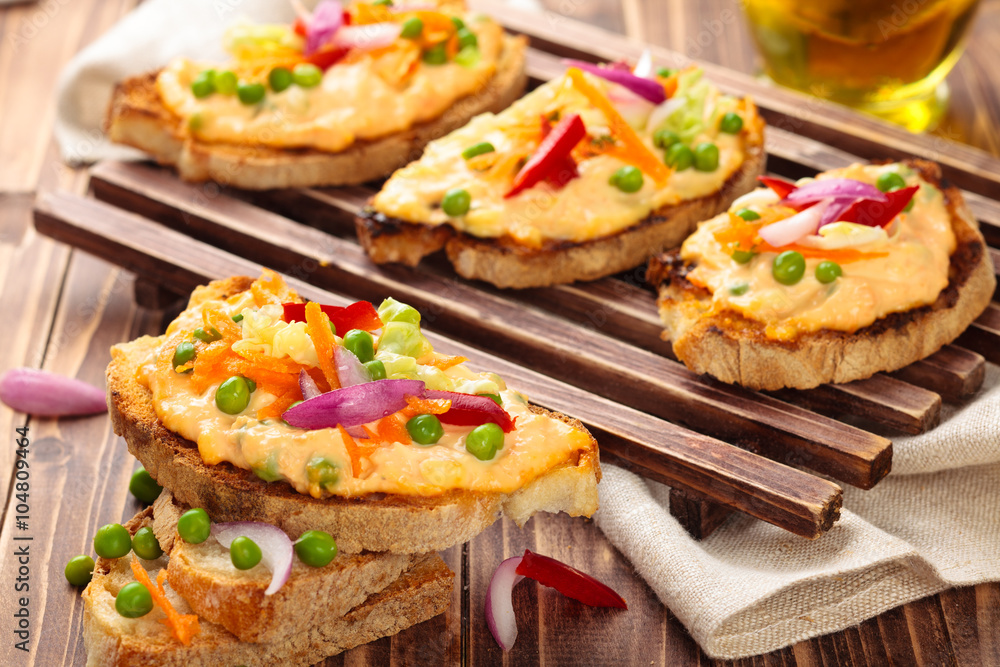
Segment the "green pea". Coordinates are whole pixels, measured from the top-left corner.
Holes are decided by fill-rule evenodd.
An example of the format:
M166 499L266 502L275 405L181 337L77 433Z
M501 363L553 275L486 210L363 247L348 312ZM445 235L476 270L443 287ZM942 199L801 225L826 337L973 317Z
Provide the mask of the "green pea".
M423 62L429 65L441 65L447 63L447 53L444 44L438 44L424 51L422 56Z
M478 38L474 32L465 27L458 29L457 34L460 49L470 46L478 46Z
M178 367L186 364L194 359L196 355L196 351L194 345L189 341L183 341L176 346L172 362L175 369Z
M204 342L209 343L214 342L221 339L222 337L218 330L212 326L209 332L207 332L202 328L196 328L193 333L194 337Z
M211 526L211 522L205 510L201 508L195 508L189 510L182 515L178 521L177 528L179 535L187 542L193 544L199 544L205 541L209 537Z
M749 285L747 282L743 282L730 286L728 290L731 295L736 296L740 296L746 293L749 289Z
M298 63L292 71L294 83L299 86L305 88L315 87L321 83L323 77L323 73L321 69L315 65L310 63Z
M666 163L677 171L683 171L691 167L694 163L694 154L691 148L681 143L676 143L668 148L664 158Z
M373 6L382 6L391 7L393 4L392 0L374 0Z
M459 50L454 57L454 62L466 68L471 68L476 66L481 60L481 54L477 45L468 45Z
M294 545L296 554L304 563L313 567L323 567L330 563L337 554L337 548L334 538L328 533L318 530L312 530L302 533Z
M160 494L162 490L162 488L143 467L132 474L129 486L129 490L136 498L145 503L153 503Z
M240 570L247 570L252 568L258 564L262 558L262 552L259 546L249 538L244 536L239 536L233 540L230 546L230 555L233 565Z
M272 69L268 76L268 81L270 86L274 92L281 92L289 88L294 81L292 71L284 67L277 67Z
M466 438L466 449L478 459L483 461L490 460L495 456L497 451L503 447L504 439L503 430L496 423L488 422L473 429Z
M216 391L215 398L216 406L223 412L230 415L237 415L249 406L251 392L248 384L242 376L233 376L222 383Z
M283 479L279 469L276 453L272 453L267 458L262 465L252 465L251 468L256 476L266 482L274 482ZM289 426L283 419L283 423Z
M446 192L441 202L441 206L444 213L451 217L457 217L465 215L469 211L471 204L471 196L466 190L459 188L452 188Z
M188 122L188 129L193 133L197 133L202 129L204 122L204 117L200 112L196 112L189 117Z
M733 252L732 256L733 260L740 264L745 264L751 261L755 255L755 253L751 251L737 249Z
M335 486L339 479L339 472L338 467L334 463L323 457L313 457L307 464L306 469L308 482L316 484L322 488L329 488Z
M192 82L191 89L196 98L203 99L213 94L216 90L214 79L214 71L210 70L206 70L197 75Z
M610 184L615 186L621 191L627 193L634 193L642 188L644 181L642 173L638 168L630 165L626 165L616 170L609 180Z
M244 315L242 313L238 313L232 317L232 321L236 323L240 322L244 319Z
M372 381L386 379L387 375L385 366L383 362L378 360L373 360L363 364L368 371Z
M876 187L883 192L888 192L904 188L906 185L905 181L897 172L885 172L880 174L876 181Z
M719 153L718 148L714 143L708 142L703 142L694 148L694 165L695 169L705 172L715 171L719 165Z
M756 212L751 209L747 208L743 208L736 212L736 215L746 221L754 221L759 220L761 216Z
M743 126L743 119L739 114L732 112L728 112L722 116L720 123L720 130L725 133L734 134L739 133Z
M244 378L245 383L246 382L248 389L251 394L256 390L257 386L255 381L249 378Z
M335 323L331 321L330 320L329 325L332 334L335 336L337 335L337 331Z
M460 17L456 16L452 16L450 19L454 26L455 26L456 30L461 29L466 27L466 25Z
M432 445L438 442L444 433L441 423L437 416L430 414L420 414L408 420L406 427L409 434L412 439L419 444L426 445Z
M266 90L263 84L257 83L240 83L237 88L237 95L241 103L245 105L251 105L259 103L265 97Z
M659 129L654 132L653 137L653 142L655 146L662 149L666 149L681 141L679 135L675 132L668 129Z
M495 152L495 147L489 142L480 142L465 149L462 153L462 157L467 160L480 155Z
M672 76L676 73L676 70L670 68L662 67L657 68L657 76L664 78L668 78Z
M784 251L775 258L772 267L772 274L776 281L785 285L793 285L799 282L803 277L805 270L805 260L802 254L796 251Z
M821 283L825 284L833 282L842 275L842 269L840 265L832 261L822 261L817 266L815 270L815 278Z
M232 95L236 94L238 89L238 78L234 71L226 70L215 74L214 81L216 91L221 94Z
M160 557L163 553L158 541L153 531L150 527L143 527L136 532L132 539L132 549L138 557L147 560L154 560Z
M489 398L495 402L496 404L501 406L503 405L502 400L499 394L490 394L479 394L480 396L484 396Z
M368 362L374 360L374 342L370 333L366 331L358 329L352 329L346 333L343 339L343 343L344 347L355 355L363 364Z
M132 548L130 533L122 525L117 523L102 526L97 532L93 540L94 551L101 557L110 559L124 557Z
M423 31L423 21L417 17L412 17L403 22L400 34L401 37L407 39L416 39L420 37Z
M64 574L68 582L74 586L85 586L91 581L95 565L94 561L90 556L84 555L80 555L70 559L67 563L64 569Z
M115 608L120 615L127 618L139 618L149 613L153 607L152 596L146 587L140 583L133 581L122 587L115 599Z
M915 203L915 196L910 198L910 200L905 207L904 206L903 212L907 212L907 213L911 211Z

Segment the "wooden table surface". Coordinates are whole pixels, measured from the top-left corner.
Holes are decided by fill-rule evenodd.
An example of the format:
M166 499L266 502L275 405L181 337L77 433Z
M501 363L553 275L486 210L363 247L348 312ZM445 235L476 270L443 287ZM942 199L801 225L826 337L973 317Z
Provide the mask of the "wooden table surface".
M329 660L325 664L651 664L842 665L921 664L1000 665L1000 583L955 589L896 608L846 631L806 641L768 655L729 663L708 659L673 616L591 522L557 515L534 518L523 530L501 521L469 544L444 553L458 578L449 612L390 639L380 640ZM101 385L111 344L162 330L164 313L137 308L133 299L134 275L37 234L31 224L31 206L37 190L85 191L86 173L61 165L52 138L55 82L64 64L136 4L135 0L53 0L0 8L0 368L41 367ZM139 506L126 490L135 463L104 417L59 420L31 419L0 406L0 492L5 500L2 533L0 664L84 665L81 599L62 577L63 564L75 554L91 552L90 539L100 525L129 518ZM620 4L598 0L553 0L551 5L578 19L746 72L754 71L752 46L735 0L631 0ZM595 610L570 603L548 590L522 584L514 593L521 632L515 649L505 658L488 634L480 611L489 574L501 559L527 548L560 556L610 583L630 601L628 613ZM949 78L954 104L938 134L1000 154L1000 0L985 0L966 55ZM30 429L30 511L26 529L15 529L13 475L16 428ZM30 653L14 649L12 619L17 597L30 596ZM28 591L15 592L18 569L14 549L29 544ZM723 32L703 47L694 40L717 21Z

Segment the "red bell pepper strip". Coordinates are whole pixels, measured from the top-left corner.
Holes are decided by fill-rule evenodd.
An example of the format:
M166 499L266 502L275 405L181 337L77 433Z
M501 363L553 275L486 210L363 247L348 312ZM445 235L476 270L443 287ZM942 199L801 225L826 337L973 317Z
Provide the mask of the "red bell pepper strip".
M350 50L348 47L328 46L306 57L306 62L313 64L325 71L345 57Z
M307 27L306 23L302 17L297 17L293 24L293 32L298 35L304 38L307 34Z
M591 576L552 558L533 553L526 549L521 561L516 568L515 573L535 580L544 585L555 589L562 594L589 606L602 607L628 608L625 600L611 588Z
M759 176L758 180L762 183L770 188L782 199L786 198L788 194L797 189L796 183L779 178L763 176Z
M321 310L328 316L335 327L339 336L352 329L371 331L383 326L376 310L372 304L366 301L360 301L345 307L322 305ZM295 303L284 303L283 308L283 318L286 322L305 321L305 304Z
M571 155L568 155L555 163L551 172L545 178L546 182L558 189L560 189L579 176L577 165ZM542 137L545 138L551 133L552 127L551 123L545 115L541 116Z
M515 426L515 420L501 407L489 397L438 390L425 390L421 397L425 399L445 399L451 401L450 409L442 414L437 415L441 423L478 426L488 422L496 423L505 433L511 431Z
M884 203L869 199L863 199L856 202L839 217L840 221L850 222L875 227L884 227L889 223L908 205L915 193L919 190L919 186L912 186L885 193L889 202Z
M505 198L509 198L537 184L556 171L562 160L569 157L572 150L586 135L584 123L579 114L574 113L563 118L542 141L535 153L515 176L511 189L505 194Z

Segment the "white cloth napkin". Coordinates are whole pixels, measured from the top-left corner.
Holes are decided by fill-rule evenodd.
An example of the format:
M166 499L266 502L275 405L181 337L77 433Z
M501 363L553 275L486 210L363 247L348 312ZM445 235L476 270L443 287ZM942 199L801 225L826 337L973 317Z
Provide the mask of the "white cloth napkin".
M594 519L615 546L619 548L711 657L736 658L763 653L815 636L841 630L901 604L953 587L1000 580L1000 368L988 363L985 384L976 399L961 406L945 406L943 424L923 435L894 438L893 473L868 492L845 486L843 516L829 533L812 542L744 515L735 515L702 543L690 538L668 511L668 488L606 464L599 490L601 508Z
M740 657L769 651L809 637L843 629L897 605L954 586L1000 579L1000 395L1000 370L991 366L981 398L959 410L949 410L947 422L927 435L894 439L894 473L871 492L845 488L845 512L832 531L817 541L807 541L753 519L735 516L703 543L692 541L667 511L667 488L606 465L596 522L712 657ZM76 56L64 71L59 84L56 135L63 157L71 162L139 156L138 152L108 144L100 131L114 83L127 76L153 70L179 55L206 60L222 59L221 38L226 27L246 16L256 22L287 22L293 18L288 2L265 0L149 0Z

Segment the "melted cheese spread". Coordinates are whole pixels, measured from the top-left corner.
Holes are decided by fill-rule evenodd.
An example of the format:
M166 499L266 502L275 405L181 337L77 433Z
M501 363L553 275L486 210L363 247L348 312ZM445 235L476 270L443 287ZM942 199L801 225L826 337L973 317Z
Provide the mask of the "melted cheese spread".
M235 95L213 94L200 100L192 92L192 83L199 74L214 66L181 58L170 63L157 77L156 85L164 106L184 120L182 131L190 132L202 141L261 145L279 148L311 148L329 152L342 152L359 141L376 139L407 130L417 124L438 118L458 100L484 88L495 72L503 44L503 29L491 20L467 16L466 25L478 38L480 57L476 65L464 66L452 61L439 65L418 64L415 71L399 84L381 75L382 71L392 68L397 55L384 49L352 56L328 69L319 85L309 89L293 85L278 94L269 88L260 104L244 105Z
M401 444L383 445L361 461L361 475L353 476L350 456L338 428L310 430L292 427L280 420L257 420L254 414L276 398L260 388L252 393L249 406L239 415L225 414L216 407L214 398L218 383L198 392L193 385L191 375L157 367L155 354L138 370L137 379L150 389L157 415L167 428L196 443L204 462L211 465L227 462L254 471L266 479L283 479L302 494L352 497L378 492L424 496L438 495L452 489L510 493L557 466L575 460L578 451L590 448L590 435L553 417L531 413L526 399L491 373L474 373L462 364L444 370L413 363L413 375L393 374L394 365L386 363L390 377L420 377L431 388L473 393L499 393L504 408L515 421L515 429L505 434L503 446L492 460L482 462L466 450L465 439L473 427L444 424L444 437L435 445ZM192 331L202 323L202 311L207 305L222 306L229 315L243 314L244 339L236 345L246 344L277 358L292 357L297 347L303 359L316 358L315 348L304 332L280 320L280 307L256 308L247 292L225 302L209 301L197 302L197 292L191 306L169 326L166 337ZM322 488L308 479L307 464L318 456L334 464L339 472L334 488Z
M682 246L681 258L696 266L688 275L689 281L713 291L712 311L733 310L750 319L765 323L768 337L789 341L800 334L826 329L852 333L891 313L906 311L933 303L947 285L950 256L957 245L942 192L902 165L854 165L847 168L821 174L818 178L848 178L874 184L879 175L888 171L899 173L909 186L919 185L911 212L900 214L889 226L890 234L872 235L875 239L850 248L870 255L866 259L841 263L843 274L830 284L821 283L815 276L815 269L824 257L807 257L804 277L794 285L788 286L777 282L772 275L772 265L777 252L762 252L746 265L735 262L714 235L730 226L730 215L726 213L704 222ZM732 206L733 213L752 201L774 200L758 191ZM744 285L748 288L741 294L732 294L731 288ZM807 237L820 246L819 237Z
M659 186L646 174L641 190L627 194L608 183L614 172L628 163L606 153L578 161L579 176L560 189L542 183L506 200L503 195L511 188L511 178L489 178L462 157L462 151L479 142L490 142L500 154L516 149L525 128L537 128L542 117L557 111L561 114L579 113L589 133L581 143L608 137L608 121L564 75L543 85L498 114L484 113L462 128L428 145L421 159L395 172L372 202L374 209L388 216L425 225L447 224L474 236L492 238L507 236L526 246L539 247L546 240L580 242L611 235L638 223L656 209L715 193L746 159L745 134L719 133L718 123L707 122L705 130L690 142L693 147L700 142L714 142L719 150L719 167L708 173L691 168L672 172L667 182ZM455 218L445 214L440 205L445 193L451 188L463 188L472 196L469 213ZM663 159L664 150L653 146L652 129L638 132L641 140L658 159ZM719 96L712 112L737 109L737 100ZM587 81L608 95L613 84L587 73Z

